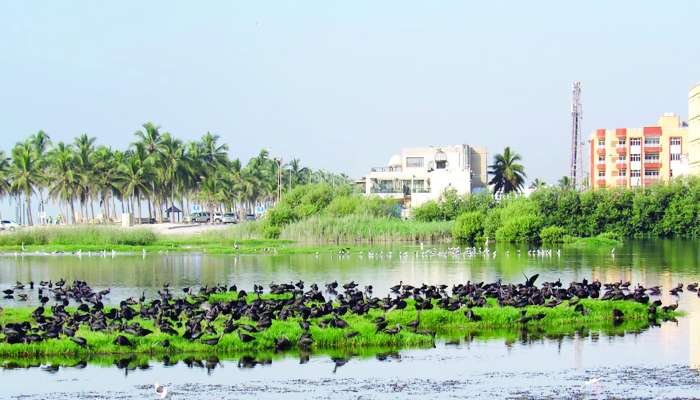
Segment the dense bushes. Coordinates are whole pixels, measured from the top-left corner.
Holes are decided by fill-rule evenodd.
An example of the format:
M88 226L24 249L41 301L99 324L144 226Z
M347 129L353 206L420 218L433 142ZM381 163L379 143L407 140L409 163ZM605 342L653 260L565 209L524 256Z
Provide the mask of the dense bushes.
M567 232L565 228L557 226L549 226L541 229L539 236L542 243L547 244L552 244L563 243L567 235Z
M284 195L279 203L273 208L269 210L262 224L262 231L265 238L278 238L285 226L316 216L325 216L340 218L353 216L361 217L391 218L400 216L398 209L398 204L395 200L383 199L376 197L367 197L352 192L351 187L346 185L335 187L325 184L310 184L298 186Z
M478 211L482 213L482 237L511 242L528 241L532 242L559 243L566 241L567 237L598 237L610 239L629 237L700 237L700 180L696 178L675 179L670 183L635 189L613 189L579 192L574 190L558 188L540 188L528 197L507 197L498 202L488 201L481 195L467 196L463 198L449 198L449 205L438 202L420 207L420 219L449 219L446 210L460 209L459 214L469 214L474 218L471 212ZM463 226L456 222L453 238L464 240L476 240L480 237L466 238L463 233Z
M461 196L457 194L456 190L446 190L441 196L439 201L429 201L418 207L415 207L412 211L412 215L414 219L424 222L446 220L454 220L460 215L466 212L480 211L484 213L496 204L493 196L487 193L474 194L465 196Z
M467 212L458 216L452 229L452 237L457 240L472 243L482 236L483 232L483 225L484 213L477 211L470 212Z

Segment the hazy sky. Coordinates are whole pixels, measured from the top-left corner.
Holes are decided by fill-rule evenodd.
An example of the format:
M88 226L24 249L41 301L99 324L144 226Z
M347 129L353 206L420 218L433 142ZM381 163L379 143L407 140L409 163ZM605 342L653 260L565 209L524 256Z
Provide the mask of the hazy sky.
M582 80L585 133L597 127L639 126L653 123L662 112L673 111L687 119L687 89L700 80L699 1L406 1L111 1L0 1L0 134L3 150L42 128L55 140L71 141L83 131L114 147L125 147L143 122L151 120L182 139L194 139L211 130L230 145L232 156L247 160L263 146L286 159L297 157L310 166L360 176L372 166L385 164L392 153L405 146L463 143L486 146L491 156L508 144L522 154L528 176L552 182L568 172L571 80Z

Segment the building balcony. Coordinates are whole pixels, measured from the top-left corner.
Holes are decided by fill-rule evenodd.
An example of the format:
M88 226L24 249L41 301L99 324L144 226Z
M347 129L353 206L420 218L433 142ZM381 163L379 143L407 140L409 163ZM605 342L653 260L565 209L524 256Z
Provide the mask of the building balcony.
M645 137L650 136L661 136L662 132L662 128L658 126L654 126L650 127L644 127L643 130L643 134Z
M604 139L605 138L606 130L604 129L597 129L596 132L596 137L600 139Z
M644 164L645 169L652 170L657 170L661 168L661 164L660 161L645 161Z
M377 167L371 168L371 172L402 172L402 167L400 166L392 166L390 167Z
M597 186L600 187L604 187L606 183L606 182L605 178L597 178L596 183Z
M625 170L627 169L627 165L625 161L619 161L615 164L617 169L621 170Z
M615 133L616 137L621 138L626 138L627 134L627 129L625 128L618 128Z
M616 146L616 150L617 154L619 154L623 155L627 153L627 150L625 146L624 145L622 146Z
M597 147L597 149L596 150L598 155L604 155L606 154L606 150L605 147Z
M403 188L393 187L372 187L369 192L373 194L379 194L404 195L410 197L411 193L416 193L414 194L423 193L431 193L430 187L416 187L413 191L409 190L405 193Z
M653 144L655 145L645 145L644 148L644 152L647 153L660 153L662 149L661 145Z
M600 162L596 164L597 169L600 170L605 170L606 168L606 164L604 162Z

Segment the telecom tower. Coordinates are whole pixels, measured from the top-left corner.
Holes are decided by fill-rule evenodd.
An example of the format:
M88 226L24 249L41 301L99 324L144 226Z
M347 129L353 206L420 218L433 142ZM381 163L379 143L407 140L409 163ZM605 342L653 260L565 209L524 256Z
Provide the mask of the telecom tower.
M574 188L583 185L582 172L583 145L581 131L582 109L580 94L581 95L581 81L574 81L572 87L572 99L571 114L572 118L571 141L571 153L570 174L571 183Z

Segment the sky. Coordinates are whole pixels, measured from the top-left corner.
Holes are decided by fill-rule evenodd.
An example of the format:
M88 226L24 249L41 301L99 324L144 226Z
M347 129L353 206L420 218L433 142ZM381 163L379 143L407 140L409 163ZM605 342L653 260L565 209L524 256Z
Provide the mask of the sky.
M466 143L487 148L490 156L508 146L521 154L528 178L554 182L569 171L571 81L582 80L583 129L586 134L598 127L632 127L653 124L662 112L675 112L687 119L687 91L700 80L700 50L697 24L700 2L694 1L452 1L330 1L117 1L0 1L0 149L9 150L14 143L43 128L54 141L70 141L83 132L98 138L98 142L122 149L134 140L133 133L149 120L182 139L197 139L208 131L219 135L230 147L231 156L247 160L264 147L284 159L299 158L306 165L360 177L373 166L384 165L401 147Z

